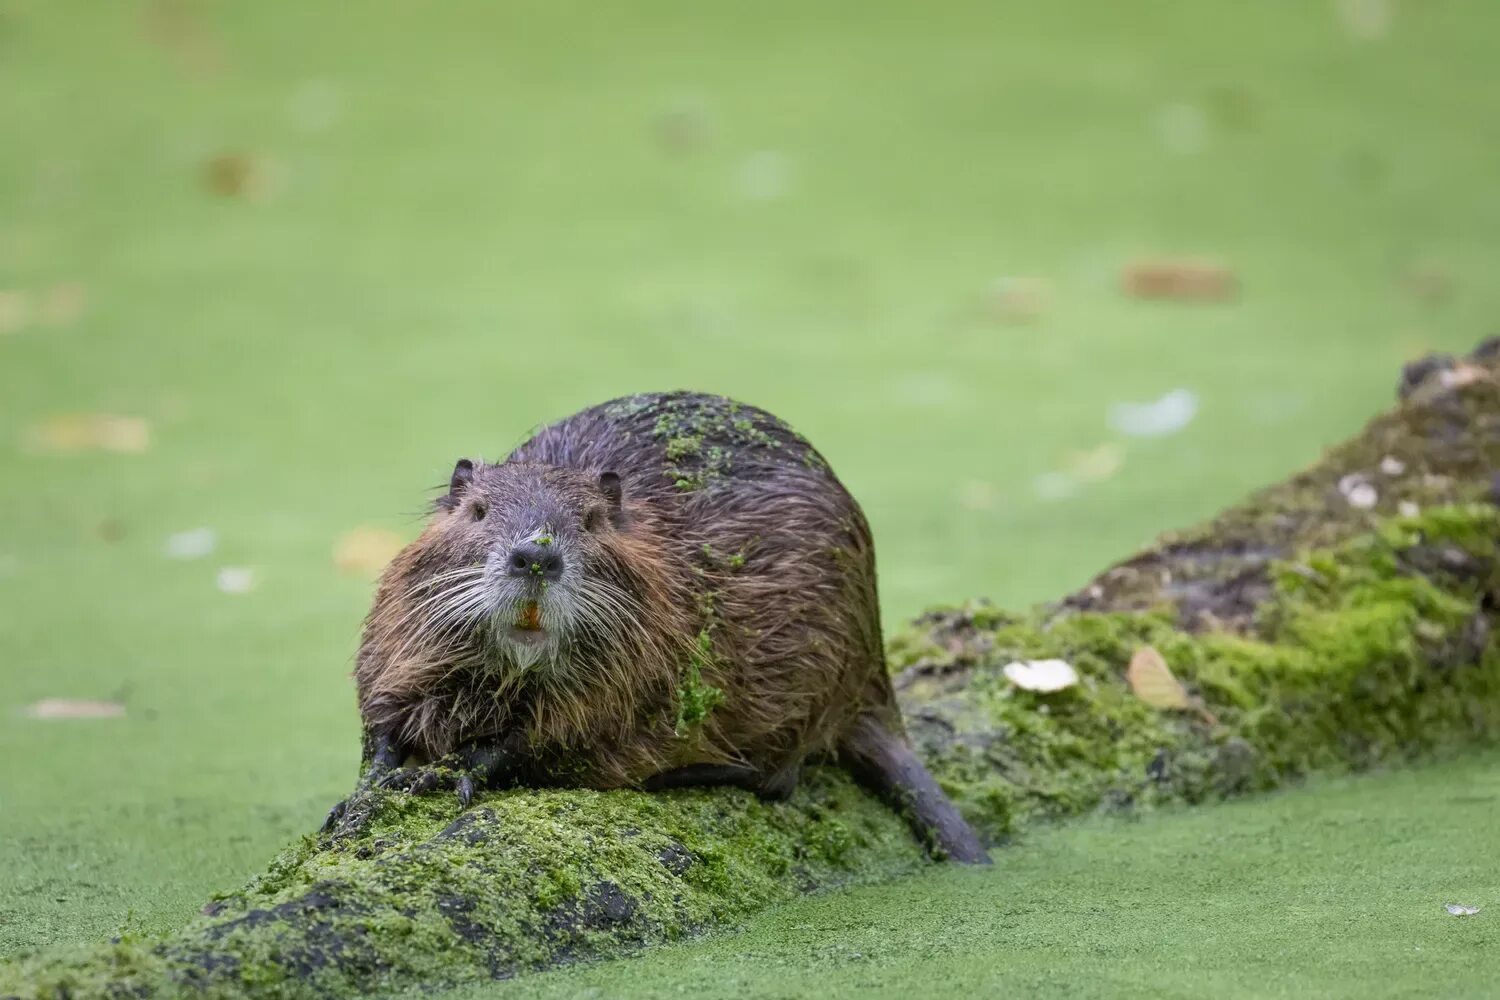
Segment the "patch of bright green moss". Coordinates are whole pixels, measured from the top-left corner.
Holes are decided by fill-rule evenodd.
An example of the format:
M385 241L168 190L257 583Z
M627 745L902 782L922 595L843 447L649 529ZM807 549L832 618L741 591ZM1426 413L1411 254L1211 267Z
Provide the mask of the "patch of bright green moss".
M892 662L910 671L900 680L914 735L940 779L970 818L996 837L1034 820L1055 819L1098 808L1205 799L1278 785L1315 771L1339 771L1412 756L1441 745L1500 739L1500 668L1484 603L1499 562L1500 516L1487 504L1443 508L1387 522L1373 533L1274 567L1271 597L1260 606L1251 629L1191 634L1178 629L1170 609L1136 613L1038 613L1020 620L980 608L950 613L973 623L946 645L918 632L893 642ZM1133 695L1124 677L1133 652L1145 644L1158 649L1198 705L1190 711L1155 710ZM1028 693L1007 682L1000 670L1010 660L1064 658L1080 672L1079 685L1055 694Z

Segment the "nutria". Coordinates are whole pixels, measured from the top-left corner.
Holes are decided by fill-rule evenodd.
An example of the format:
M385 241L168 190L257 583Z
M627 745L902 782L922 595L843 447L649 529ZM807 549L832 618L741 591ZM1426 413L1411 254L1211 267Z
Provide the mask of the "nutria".
M710 394L641 394L601 404L544 428L497 465L460 460L424 531L385 570L362 636L355 673L365 732L365 781L419 792L448 783L467 805L475 785L523 784L658 789L695 784L734 784L775 799L791 794L804 761L831 758L903 811L939 853L964 862L988 862L984 848L907 745L884 659L871 532L859 507L817 451L783 422L761 410Z

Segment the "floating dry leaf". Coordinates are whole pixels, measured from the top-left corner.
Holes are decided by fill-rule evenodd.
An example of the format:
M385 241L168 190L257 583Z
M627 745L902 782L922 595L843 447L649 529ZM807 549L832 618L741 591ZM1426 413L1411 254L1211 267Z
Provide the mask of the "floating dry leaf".
M1445 905L1445 909L1451 915L1463 917L1477 915L1480 911L1480 907L1469 906L1461 904L1450 903Z
M1051 285L1044 279L1035 277L1009 276L996 279L991 285L987 298L988 311L996 320L1006 323L1025 323L1034 321L1044 314L1050 305L1052 297Z
M47 698L26 706L25 713L28 717L45 720L118 718L125 715L125 705L113 702L90 700L80 700L57 698Z
M1431 266L1417 266L1404 271L1400 277L1400 283L1407 293L1420 302L1431 305L1440 305L1452 298L1454 287L1453 279L1445 270Z
M652 134L660 146L669 152L682 154L694 152L708 145L714 134L713 118L706 104L699 100L681 100L657 115L651 125Z
M402 537L390 530L371 526L361 526L346 533L337 541L333 555L334 563L340 571L349 574L372 576L378 574L403 547L404 543Z
M1125 454L1122 447L1114 443L1105 443L1093 449L1074 453L1070 458L1067 465L1067 471L1076 480L1082 482L1092 482L1107 479L1118 473L1123 466Z
M981 511L993 509L999 498L998 492L991 482L980 480L966 480L958 487L958 498L960 505L970 510Z
M200 78L221 71L224 61L223 45L204 15L203 4L194 0L154 0L141 8L141 27L146 38L170 53L184 71Z
M1142 701L1154 707L1164 709L1185 709L1193 707L1187 691L1171 670L1161 653L1152 646L1146 645L1138 648L1133 655L1127 670L1127 679L1134 694Z
M1239 284L1234 271L1224 264L1210 259L1190 258L1149 258L1131 262L1122 273L1122 285L1127 294L1137 298L1188 301L1223 301L1235 297Z
M150 445L150 424L143 418L104 414L62 414L47 419L27 429L22 440L29 450L58 453L98 450L120 453L138 453L146 451Z
M238 198L254 202L263 202L275 194L279 186L278 171L270 160L261 155L242 151L228 151L212 156L203 164L202 181L206 189L217 195L228 198Z
M1037 692L1054 692L1076 685L1079 680L1077 672L1068 662L1058 659L1028 661L1014 661L1003 666L1004 676L1021 689Z

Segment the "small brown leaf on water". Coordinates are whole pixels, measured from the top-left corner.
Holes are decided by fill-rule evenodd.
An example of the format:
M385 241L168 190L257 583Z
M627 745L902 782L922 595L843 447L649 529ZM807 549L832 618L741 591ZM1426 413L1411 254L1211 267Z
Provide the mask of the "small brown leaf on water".
M347 574L372 576L378 574L401 549L404 545L403 539L396 533L386 529L370 526L361 526L346 533L337 541L334 552L334 563L340 571Z
M125 706L116 702L54 698L47 698L26 706L25 713L29 718L44 720L119 718L125 716Z
M150 425L144 418L104 414L63 414L51 417L26 429L23 440L26 446L33 451L60 453L97 450L119 453L142 453L150 447Z
M260 155L244 151L227 151L214 155L205 161L201 173L202 183L209 192L225 198L235 198L253 202L263 202L275 194L278 187L278 174L272 162Z
M1174 676L1162 655L1153 646L1141 646L1133 654L1127 672L1127 679L1134 694L1144 702L1154 707L1164 709L1186 709L1193 706L1185 688Z
M1122 286L1129 296L1144 299L1206 302L1231 300L1238 291L1238 280L1233 270L1224 264L1213 260L1196 258L1155 258L1135 261L1126 266L1122 275Z

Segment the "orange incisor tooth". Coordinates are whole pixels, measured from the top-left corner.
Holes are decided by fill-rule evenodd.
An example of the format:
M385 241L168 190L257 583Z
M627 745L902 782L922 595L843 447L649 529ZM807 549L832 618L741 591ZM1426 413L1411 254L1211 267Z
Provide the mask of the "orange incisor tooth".
M529 630L539 630L541 627L539 603L535 601L527 601L523 607L517 625L520 629Z

